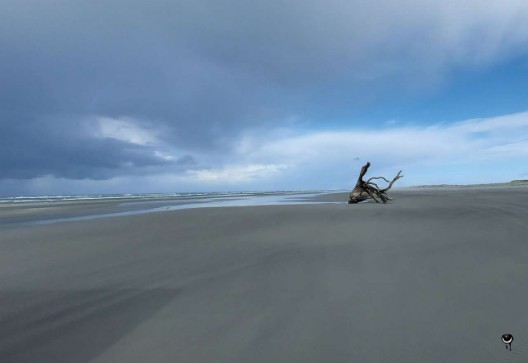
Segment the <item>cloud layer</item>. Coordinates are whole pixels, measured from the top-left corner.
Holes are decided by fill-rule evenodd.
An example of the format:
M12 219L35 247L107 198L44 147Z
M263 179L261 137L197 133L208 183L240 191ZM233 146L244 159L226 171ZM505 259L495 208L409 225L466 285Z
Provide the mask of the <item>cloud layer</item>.
M30 1L4 0L0 6L0 161L1 178L6 186L12 180L79 180L71 185L88 185L90 180L114 180L167 173L185 181L211 182L232 179L241 182L262 178L269 180L290 174L287 185L307 181L297 176L301 165L315 173L322 163L342 165L348 157L377 160L381 168L442 157L472 154L473 159L524 152L524 140L508 143L484 122L416 128L389 127L349 117L356 109L402 94L414 94L440 87L455 72L468 68L485 68L528 53L528 2L519 0L499 4L495 1L420 1L416 0L382 1L304 0L252 2L238 0L156 1L127 0L91 1L72 0ZM346 120L340 131L300 132L298 127L324 129L327 121L336 118ZM467 129L478 124L479 132Z
M235 144L230 160L237 160L240 165L260 165L263 175L256 174L246 180L258 183L260 178L269 178L268 171L277 172L274 177L286 185L302 185L306 188L315 188L319 185L326 187L342 188L348 185L363 163L371 161L375 169L383 173L395 173L400 169L406 169L408 177L406 185L415 185L425 183L469 183L503 181L527 176L523 162L528 156L528 112L484 119L474 119L452 124L442 124L418 127L414 126L398 126L377 130L350 129L338 131L325 131L290 134L283 131L266 134L247 134ZM225 183L238 183L225 169L209 170L210 180Z
M461 184L505 181L528 178L525 160L528 156L528 112L491 118L468 120L452 124L440 124L428 126L394 126L380 130L350 129L338 131L312 131L299 133L295 130L279 129L267 132L248 132L233 143L227 152L222 154L203 154L198 162L192 158L184 157L178 162L151 167L149 173L115 177L105 181L82 181L74 182L50 176L33 179L25 184L24 193L47 194L59 184L63 191L74 193L87 190L98 193L123 191L140 192L201 191L297 189L346 189L352 186L361 166L368 160L373 164L371 174L390 176L403 168L405 177L399 185L455 183ZM151 143L152 150L163 146L159 140ZM0 188L6 188L10 185L5 180ZM130 139L137 136L126 134Z

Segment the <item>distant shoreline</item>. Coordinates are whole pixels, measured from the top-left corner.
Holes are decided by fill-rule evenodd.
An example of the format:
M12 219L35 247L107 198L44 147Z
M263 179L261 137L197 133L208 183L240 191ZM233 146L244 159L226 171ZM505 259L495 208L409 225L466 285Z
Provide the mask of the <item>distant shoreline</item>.
M511 186L528 185L528 180L513 180L509 182L495 183L469 184L440 184L422 185L403 187L399 188L438 188L461 187L498 187Z
M81 202L85 203L118 202L122 203L133 202L153 202L173 200L220 198L224 197L228 198L237 197L260 196L275 196L280 195L287 196L291 196L307 194L327 194L348 192L354 188L352 184L349 188L331 189L289 190L266 191L208 192L183 192L161 193L152 193L94 194L48 195L12 196L6 196L0 197L0 207L10 207L14 204L32 205L33 204L52 203L56 206L63 204L70 205L72 202L77 203ZM461 188L484 187L495 187L524 186L528 185L528 180L513 180L509 182L473 184L432 184L401 186L395 185L392 190L403 190L415 188Z

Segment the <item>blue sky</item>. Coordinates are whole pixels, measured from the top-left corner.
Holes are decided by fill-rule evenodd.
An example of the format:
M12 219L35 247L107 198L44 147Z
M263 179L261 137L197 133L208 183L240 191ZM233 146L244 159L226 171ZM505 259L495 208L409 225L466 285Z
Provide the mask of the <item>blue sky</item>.
M495 1L360 1L271 0L261 3L233 0L169 1L165 0L49 1L0 1L0 128L0 195L68 194L246 190L341 189L352 187L361 165L370 160L372 174L390 176L404 169L400 185L489 183L528 178L528 17L528 3L521 0L500 4Z

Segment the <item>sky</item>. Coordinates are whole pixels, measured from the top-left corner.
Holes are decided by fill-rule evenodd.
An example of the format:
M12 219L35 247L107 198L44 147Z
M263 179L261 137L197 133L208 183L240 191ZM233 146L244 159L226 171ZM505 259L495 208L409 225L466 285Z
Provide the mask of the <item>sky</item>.
M431 184L464 184L501 182L528 178L528 4L525 0L502 2L486 0L397 0L271 0L256 2L244 0L0 0L0 196L221 191L351 189L363 164L371 161L369 175L391 177L403 169L400 186Z

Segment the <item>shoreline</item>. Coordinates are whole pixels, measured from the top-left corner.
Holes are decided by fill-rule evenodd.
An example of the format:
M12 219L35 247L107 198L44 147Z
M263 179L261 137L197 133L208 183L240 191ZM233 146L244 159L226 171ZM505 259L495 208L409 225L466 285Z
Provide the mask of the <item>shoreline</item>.
M21 227L31 225L95 219L101 218L120 217L150 213L158 213L184 209L230 207L297 204L316 204L324 202L313 199L314 196L323 195L330 192L313 192L309 193L293 192L270 192L251 195L237 193L233 196L219 195L211 196L203 195L180 198L175 197L150 199L132 198L119 199L77 200L46 202L37 202L8 204L0 205L0 227Z
M16 203L12 204L5 203L0 205L0 228L15 228L33 225L107 218L120 217L150 213L160 213L172 211L199 208L238 207L251 206L255 207L269 205L293 205L334 203L341 204L347 204L349 191L320 191L307 193L301 192L259 192L249 196L247 192L227 196L224 194L212 196L202 195L180 197L158 197L154 199L128 198L95 199L43 202ZM411 193L455 193L474 192L521 191L528 190L528 184L482 184L467 186L426 186L393 188L389 194L396 197ZM373 203L372 200L365 203Z
M12 206L37 207L49 205L58 206L66 206L77 203L112 203L153 203L175 201L193 200L220 198L252 197L265 196L291 196L315 194L335 194L349 192L353 189L353 185L349 189L333 190L264 191L217 192L159 193L117 194L68 195L17 196L5 197L0 197L0 209L14 207ZM393 186L392 191L415 189L474 188L517 187L524 187L528 186L528 180L514 180L509 182L474 184L439 184L408 186Z

